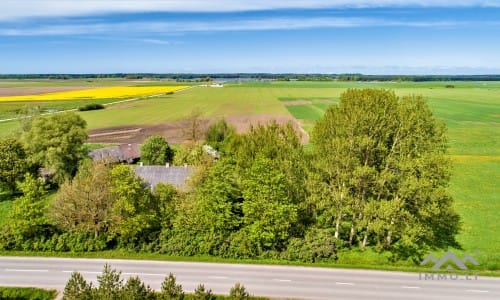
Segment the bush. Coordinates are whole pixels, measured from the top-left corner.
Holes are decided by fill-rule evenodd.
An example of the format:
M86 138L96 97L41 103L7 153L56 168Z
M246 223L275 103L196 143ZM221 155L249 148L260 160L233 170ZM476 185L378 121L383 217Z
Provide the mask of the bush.
M55 299L56 295L57 295L57 291L53 290L47 290L36 288L31 288L9 287L0 287L0 300L50 300Z
M245 287L239 283L236 283L235 286L230 289L229 298L232 300L248 300L250 297L248 292L247 292Z
M199 284L201 285L198 285L193 294L192 297L193 300L215 300L216 298L212 293L211 289L209 289L207 290L203 284Z
M339 241L335 240L329 229L322 229L312 228L306 233L304 238L292 238L284 255L286 259L303 261L306 262L310 262L334 260L337 258L336 251L339 246Z
M105 107L105 106L101 104L97 104L93 103L94 104L87 104L78 108L79 111L86 111L97 110L104 109Z

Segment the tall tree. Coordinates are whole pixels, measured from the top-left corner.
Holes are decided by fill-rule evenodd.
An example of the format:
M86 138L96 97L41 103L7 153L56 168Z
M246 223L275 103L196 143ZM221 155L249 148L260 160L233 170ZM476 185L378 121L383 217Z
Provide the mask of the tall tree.
M62 184L52 203L50 210L50 214L58 226L65 231L76 232L92 233L96 236L108 230L111 222L111 215L113 200L113 196L111 192L111 172L110 167L103 162L96 162L94 163L89 163L81 168L73 180L68 180Z
M75 175L80 160L84 158L86 154L83 145L87 138L87 134L85 130L86 122L78 115L71 112L63 113L35 118L32 122L29 130L23 133L21 139L26 150L29 155L31 163L50 169L55 170L55 180L60 183L66 179Z
M46 212L47 206L45 200L45 195L48 193L45 185L41 179L35 178L32 174L27 174L25 180L19 184L19 188L23 193L23 195L15 200L12 208L9 214L9 222L10 232L19 243L29 239L41 236L43 232L43 227L49 223L46 217Z
M314 146L311 173L309 178L310 200L316 207L317 219L325 225L335 227L335 238L342 238L351 243L357 241L364 247L371 242L388 249L403 249L407 253L428 247L442 247L455 244L454 237L458 229L458 217L451 207L451 199L445 190L449 177L449 163L445 156L446 144L444 125L435 120L425 101L420 97L397 97L392 91L369 89L359 90L351 89L342 94L339 104L328 109L322 119L317 122L312 135L312 141ZM436 223L439 219L447 221L446 227Z
M28 170L28 166L26 160L26 154L21 143L15 139L11 138L0 140L0 189L11 192L14 192L16 188L16 183L23 180L25 174Z
M109 229L112 235L116 235L121 243L128 243L133 244L139 240L145 240L147 232L157 228L160 220L157 216L157 207L151 194L141 179L137 176L132 168L127 165L117 165L112 168L111 175L111 183L110 190L112 198L111 213L111 221Z
M157 135L155 135L148 138L144 143L141 148L141 160L147 165L163 165L168 162L171 163L173 159L174 153L173 151L164 137Z
M268 159L262 158L258 158L243 179L243 215L244 229L251 244L256 246L257 254L265 250L282 250L285 246L291 234L292 229L298 218L297 209L297 205L293 203L288 194L285 174L275 169L272 162Z

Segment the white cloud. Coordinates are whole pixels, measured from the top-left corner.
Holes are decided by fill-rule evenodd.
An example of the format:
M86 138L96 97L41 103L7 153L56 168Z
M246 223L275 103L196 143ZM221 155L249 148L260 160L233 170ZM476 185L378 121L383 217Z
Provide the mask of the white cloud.
M118 34L122 33L129 34L137 33L168 34L191 32L249 31L270 30L294 30L318 28L343 28L366 27L441 27L464 26L474 24L469 22L459 21L399 21L369 18L341 17L329 18L323 17L299 18L274 17L249 20L227 21L180 21L170 22L166 21L146 22L136 22L77 24L73 23L50 25L29 25L0 28L0 36L45 36L68 35L89 35ZM500 25L500 23L483 22L476 24L484 25ZM155 40L150 40L149 43L165 44L165 41Z
M500 7L500 1L496 0L289 0L285 1L280 0L171 0L52 0L1 0L0 20L9 21L37 17L60 17L83 16L112 13L159 12L227 12L282 9L347 8L376 7L494 7Z

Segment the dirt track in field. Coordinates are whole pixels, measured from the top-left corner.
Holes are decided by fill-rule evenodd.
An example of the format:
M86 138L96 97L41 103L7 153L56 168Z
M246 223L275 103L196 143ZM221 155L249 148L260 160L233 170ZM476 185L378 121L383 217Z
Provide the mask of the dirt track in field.
M96 87L88 86L55 86L53 87L0 87L0 97L5 96L15 96L34 95L55 92L70 91L74 90L78 90L91 89Z
M159 135L163 136L172 144L180 144L186 140L186 129L188 125L184 119L177 121L154 125L137 125L119 126L96 129L89 131L89 137L88 142L95 143L141 143L152 135ZM235 127L238 133L246 133L251 125L256 125L260 123L266 123L271 120L275 120L280 124L284 124L288 122L292 122L297 131L301 136L301 140L304 144L308 142L309 138L307 134L302 128L296 119L290 116L284 115L259 114L255 115L235 115L226 117L226 121L231 125ZM210 123L217 119L204 119L200 121L200 128L202 132L207 128Z
M284 106L290 106L307 105L312 104L312 102L307 100L295 100L293 101L284 101L282 102Z

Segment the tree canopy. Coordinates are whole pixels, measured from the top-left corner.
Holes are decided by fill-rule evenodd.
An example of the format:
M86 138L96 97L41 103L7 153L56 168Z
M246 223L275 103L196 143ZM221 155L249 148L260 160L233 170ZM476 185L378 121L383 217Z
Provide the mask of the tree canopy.
M166 163L171 163L173 159L174 153L173 151L164 137L157 135L155 135L148 138L144 143L141 148L141 161L148 165L163 165Z
M310 182L310 201L315 205L321 226L335 226L335 239L342 239L351 244L358 242L362 247L372 244L388 249L400 249L401 253L408 255L424 251L429 248L456 245L454 238L459 226L458 217L452 208L452 200L446 191L449 178L450 163L446 156L445 125L435 120L423 97L397 97L392 91L369 89L359 90L351 89L342 94L339 104L329 108L322 119L317 122L312 134L313 154Z
M15 192L17 182L22 181L28 169L25 150L20 142L13 138L8 138L0 141L0 189L11 192Z
M54 178L57 182L62 183L66 179L75 175L79 163L86 155L85 149L83 145L87 138L86 127L86 122L77 114L70 112L55 114L38 117L33 120L29 129L22 134L21 140L29 156L30 162L38 166L53 170L56 173Z

